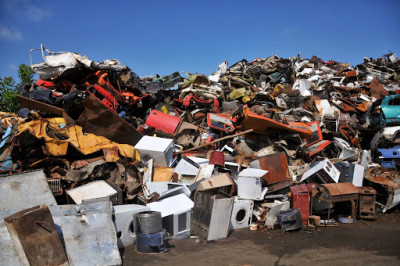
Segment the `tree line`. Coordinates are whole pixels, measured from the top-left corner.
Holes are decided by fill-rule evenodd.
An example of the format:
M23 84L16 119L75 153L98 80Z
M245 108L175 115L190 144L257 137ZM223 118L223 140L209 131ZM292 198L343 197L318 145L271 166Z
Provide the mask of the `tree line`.
M34 72L30 66L24 64L20 64L18 70L18 75L20 79L20 82L16 84L16 81L12 77L8 76L3 78L0 74L0 111L7 112L11 112L16 113L20 107L17 96L18 92L17 88L23 84L35 82L34 78L33 80Z

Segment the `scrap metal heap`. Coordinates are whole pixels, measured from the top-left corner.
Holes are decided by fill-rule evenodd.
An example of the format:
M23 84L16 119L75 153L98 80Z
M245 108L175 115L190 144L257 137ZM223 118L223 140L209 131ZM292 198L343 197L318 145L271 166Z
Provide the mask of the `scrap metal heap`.
M8 229L0 232L15 240L16 236L28 243L23 249L29 249L29 238L20 231L20 217L33 215L61 226L65 250L56 262L76 263L80 258L73 255L90 242L89 230L95 236L101 228L107 231L103 252L109 258L90 253L101 264L120 264L120 259L115 250L135 243L139 252L163 252L169 249L164 244L168 239L189 237L191 233L209 241L226 237L229 231L249 227L280 228L285 231L341 223L354 223L357 219L376 219L377 213L391 210L400 203L400 61L393 52L379 59L365 58L363 63L355 67L335 61L325 61L315 56L308 60L300 57L280 58L275 55L249 62L244 59L228 67L228 62L222 62L216 72L209 76L188 73L185 79L177 72L167 76L140 77L115 59L98 63L78 54L67 52L53 53L42 46L31 51L31 66L40 79L34 83L21 85L18 89L21 108L17 114L0 113L2 140L0 147L2 182L0 192L11 211L3 212L1 226ZM159 212L162 220L162 229L137 228L134 216L144 212ZM82 228L82 243L64 234L73 232L67 223L81 223L83 218L91 230ZM38 257L25 250L25 256L10 244L9 252L17 252L22 264L26 260L36 264ZM31 176L41 176L42 188L38 183L25 190L20 187ZM13 198L32 196L39 199L13 205ZM38 49L42 54L43 62L32 64L32 55ZM148 237L160 242L155 250L150 248ZM90 223L92 213L99 213L100 220ZM51 262L43 252L43 262ZM18 263L6 256L6 262ZM51 241L59 241L52 235ZM64 247L57 244L55 250Z

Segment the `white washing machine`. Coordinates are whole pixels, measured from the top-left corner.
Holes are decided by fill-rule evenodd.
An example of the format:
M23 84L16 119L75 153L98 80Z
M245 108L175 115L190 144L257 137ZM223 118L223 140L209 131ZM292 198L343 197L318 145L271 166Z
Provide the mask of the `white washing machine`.
M230 229L233 230L245 228L249 227L248 226L251 221L254 204L253 200L241 199L238 196L234 197L234 202L231 217Z
M122 248L131 245L135 244L136 238L133 228L133 215L142 212L146 211L150 211L150 208L146 206L133 204L128 204L124 205L118 205L114 206L114 213L115 219L114 223L116 228L117 236L117 240L118 248Z

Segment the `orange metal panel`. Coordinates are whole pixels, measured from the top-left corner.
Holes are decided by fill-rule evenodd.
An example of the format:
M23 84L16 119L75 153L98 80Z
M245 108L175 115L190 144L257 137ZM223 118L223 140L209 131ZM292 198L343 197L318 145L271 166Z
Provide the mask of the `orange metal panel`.
M245 115L245 118L241 126L245 129L253 129L255 133L264 134L270 134L268 135L276 134L276 132L280 132L295 133L300 134L301 137L305 138L309 138L312 136L312 132L308 125L304 123L300 122L289 122L289 124L283 124L264 116L255 114L246 108L244 111Z

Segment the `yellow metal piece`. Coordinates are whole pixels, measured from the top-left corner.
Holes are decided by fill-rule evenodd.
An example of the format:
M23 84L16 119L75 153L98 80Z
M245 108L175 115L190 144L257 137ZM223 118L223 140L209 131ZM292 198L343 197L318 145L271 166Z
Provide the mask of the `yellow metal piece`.
M277 84L274 88L274 90L271 96L272 96L273 99L280 94L280 92L284 89L283 85L279 84Z
M161 111L166 114L168 114L168 110L166 106L164 106L166 105L162 106Z
M27 130L29 131L29 133L37 138L42 138L45 142L46 153L51 156L62 156L66 155L69 145L71 145L83 154L86 155L103 150L106 156L106 161L115 161L119 159L118 153L109 151L118 151L122 156L134 159L135 158L134 153L135 150L133 146L126 144L119 144L111 141L104 137L95 135L90 133L86 134L82 132L82 127L75 125L69 126L65 126L66 122L64 118L50 118L48 119L41 119L28 122L20 125L18 135ZM63 138L55 138L58 137L63 136ZM53 137L48 135L55 135Z
M167 182L171 180L172 174L174 169L173 168L165 167L154 167L153 172L153 182Z
M18 121L18 123L23 120L22 118L18 117L18 115L14 113L6 112L0 112L0 123L4 125L7 129L11 122L12 117Z
M233 90L229 93L228 98L229 100L233 100L238 98L246 96L247 93L246 88L241 88Z
M244 96L242 99L242 102L245 103L246 103L252 99L248 96Z

